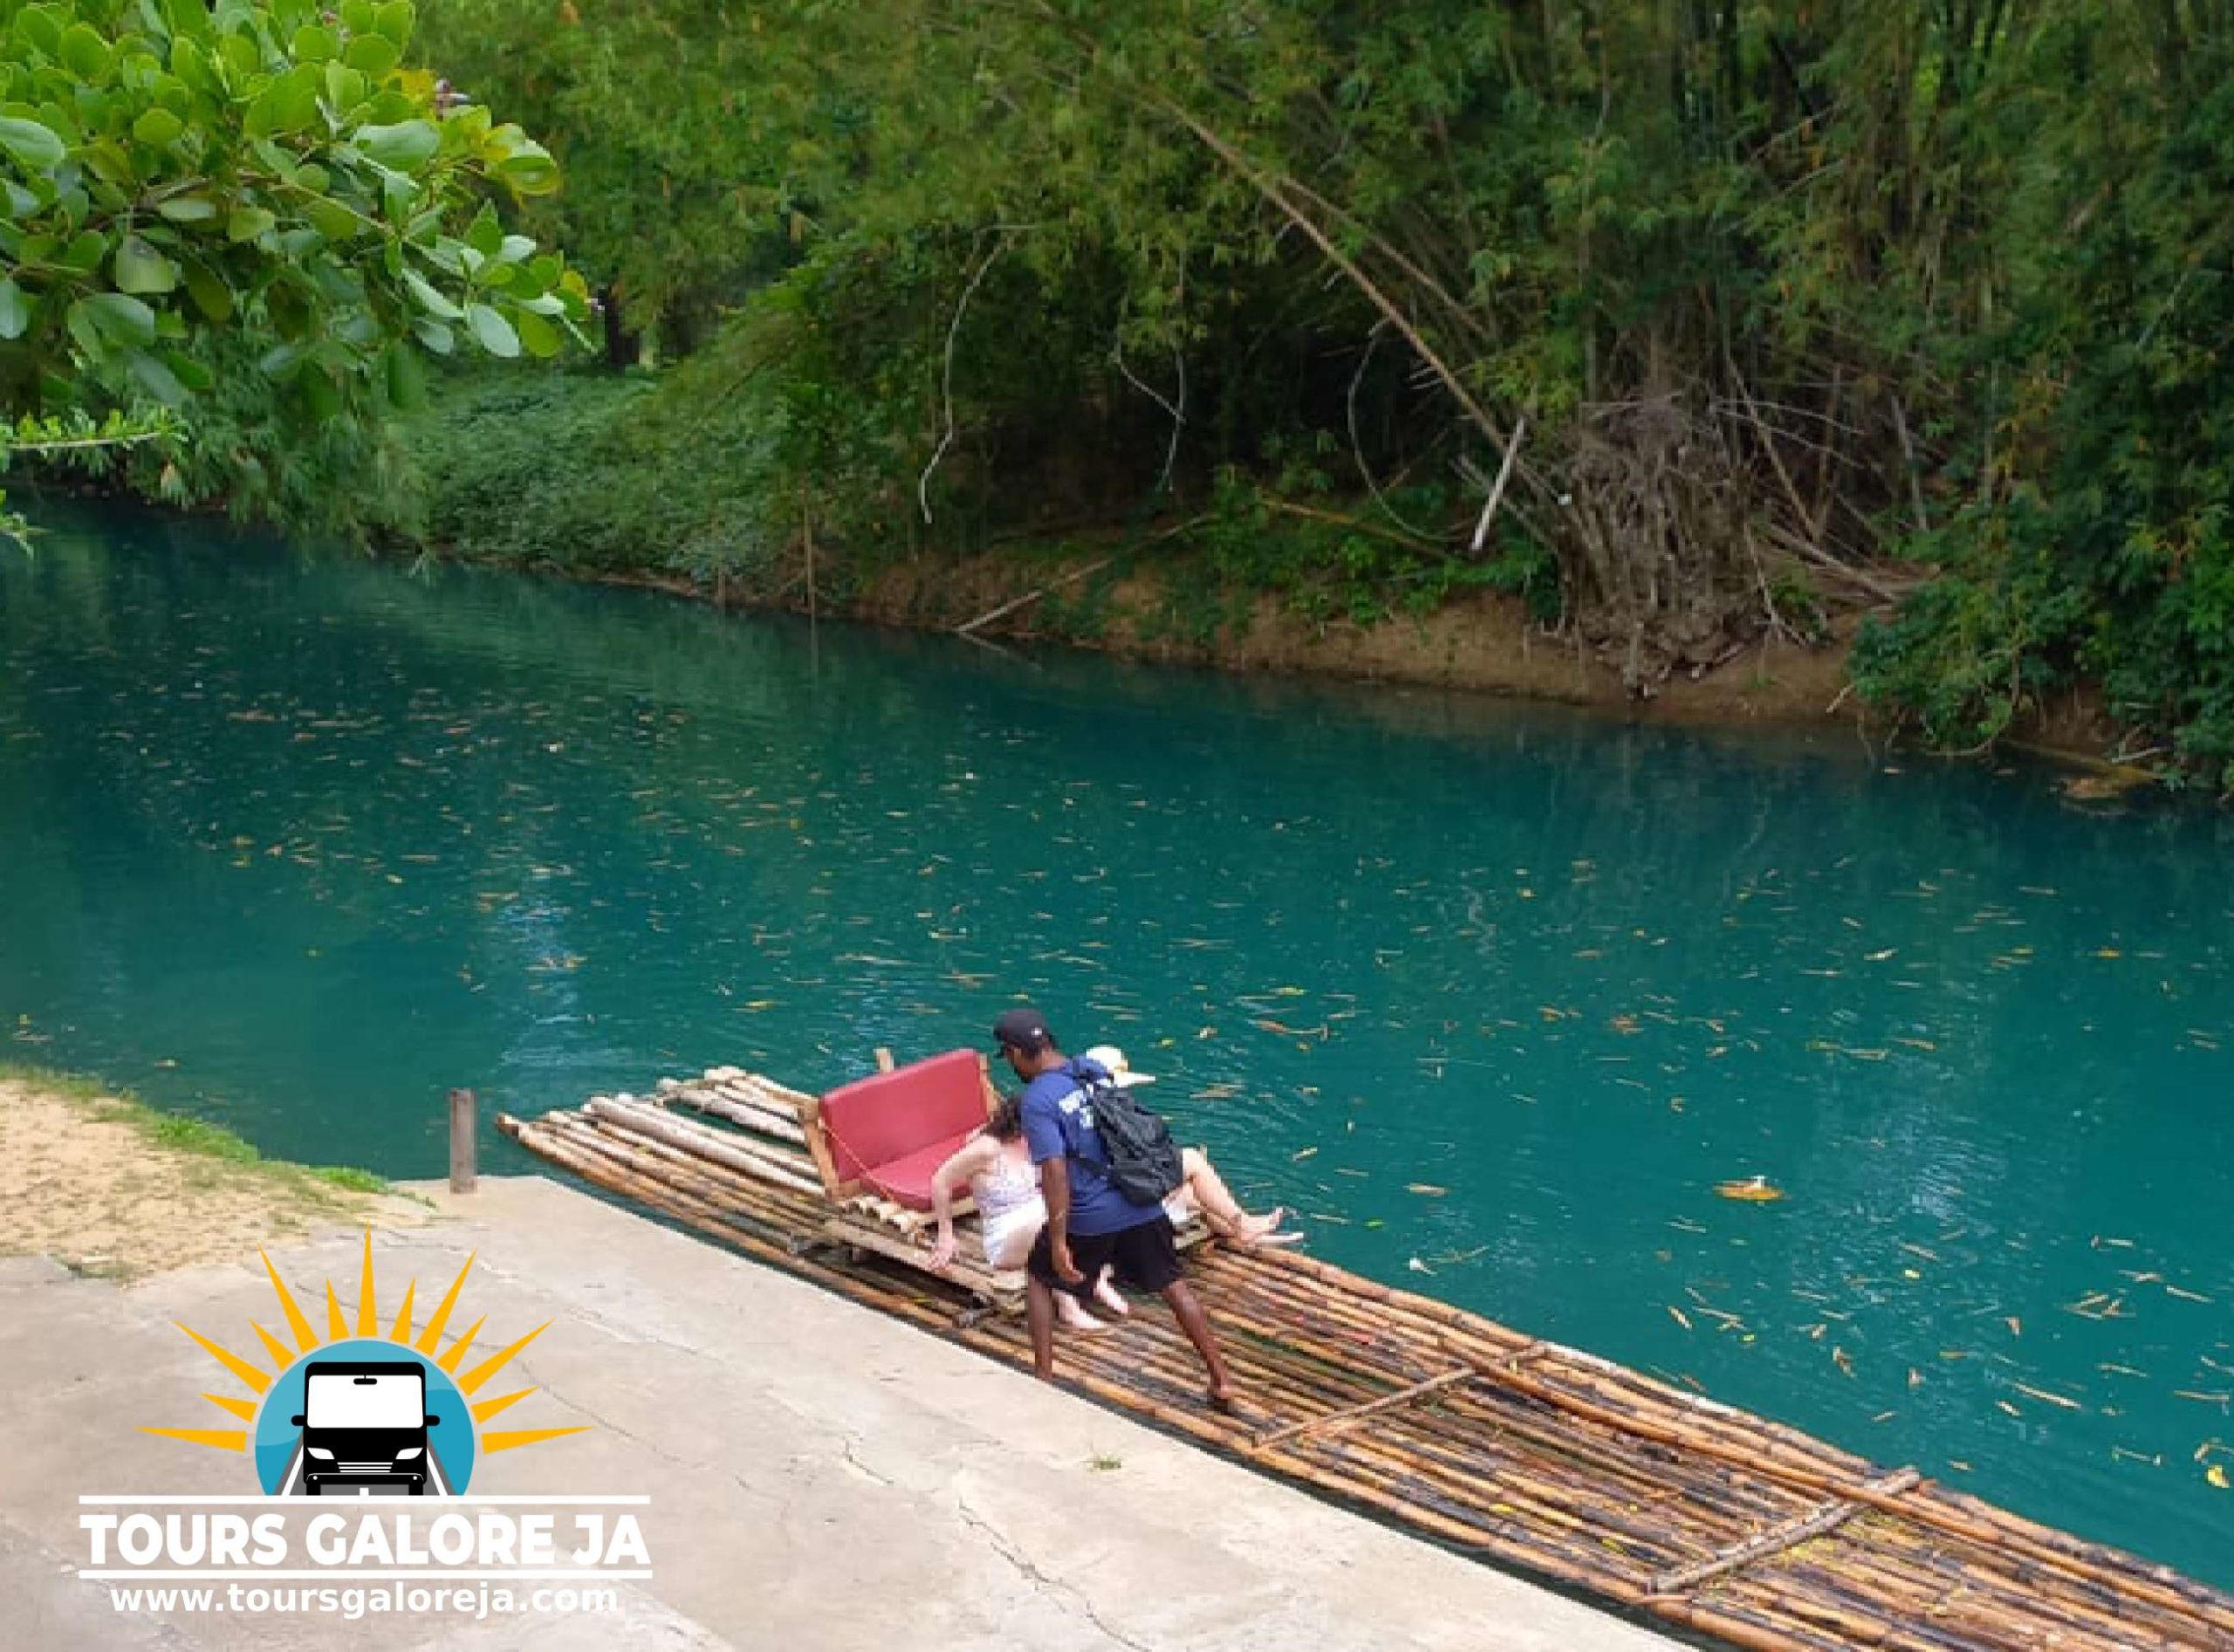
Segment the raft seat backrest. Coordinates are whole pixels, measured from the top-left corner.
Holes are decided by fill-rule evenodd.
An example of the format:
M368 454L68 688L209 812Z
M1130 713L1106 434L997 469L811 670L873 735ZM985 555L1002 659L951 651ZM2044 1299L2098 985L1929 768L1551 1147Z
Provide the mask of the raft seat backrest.
M812 1110L809 1142L832 1197L846 1198L867 1188L917 1211L931 1209L930 1178L938 1167L987 1121L990 1093L983 1057L969 1049L959 1049L845 1085L826 1093Z

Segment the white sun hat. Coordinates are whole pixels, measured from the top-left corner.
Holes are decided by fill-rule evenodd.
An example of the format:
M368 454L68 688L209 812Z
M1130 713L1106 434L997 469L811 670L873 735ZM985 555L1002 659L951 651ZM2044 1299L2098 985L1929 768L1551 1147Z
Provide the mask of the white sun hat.
M1083 1053L1084 1059L1093 1061L1103 1067L1120 1088L1155 1082L1155 1076L1133 1072L1122 1051L1115 1045L1103 1045L1086 1049Z

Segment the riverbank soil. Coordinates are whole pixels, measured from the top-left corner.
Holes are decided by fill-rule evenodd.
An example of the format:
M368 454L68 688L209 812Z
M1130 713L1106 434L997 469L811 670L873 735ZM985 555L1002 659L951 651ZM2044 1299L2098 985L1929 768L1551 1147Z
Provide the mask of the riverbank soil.
M420 1208L409 1201L346 1189L319 1181L300 1167L231 1160L150 1140L130 1105L99 1097L65 1094L23 1081L0 1078L0 1256L43 1256L78 1272L131 1279L158 1270L250 1257L263 1245L306 1234L313 1224L379 1219L390 1226L409 1221Z
M1148 570L1096 582L1096 558L1023 560L998 555L953 559L928 553L876 572L838 612L872 622L930 629L952 629L1038 589L1048 594L1001 614L974 633L982 638L1066 642L1131 658L1251 672L1307 674L1469 690L1583 705L1621 706L1655 719L1727 723L1819 721L1833 710L1848 681L1848 656L1862 616L1852 611L1830 614L1822 642L1813 647L1772 636L1697 677L1678 672L1641 700L1628 694L1618 670L1571 639L1547 633L1520 599L1491 592L1458 592L1427 615L1399 614L1363 625L1347 618L1310 619L1273 594L1229 602L1216 629L1206 625L1205 598L1168 573Z
M470 1483L475 1496L639 1494L652 1579L616 1584L617 1609L598 1616L527 1610L504 1620L119 1613L106 1585L74 1575L87 1561L76 1499L82 1493L208 1493L254 1489L244 1457L137 1433L138 1425L205 1426L219 1419L198 1394L236 1388L172 1321L247 1352L279 1311L254 1253L120 1286L31 1258L0 1262L0 1367L10 1374L12 1444L0 1457L0 1597L10 1601L10 1635L47 1652L98 1649L881 1649L901 1642L956 1652L1238 1652L1289 1647L1633 1652L1669 1643L1655 1634L1340 1511L884 1317L542 1178L491 1179L463 1200L428 1187L437 1219L413 1230L373 1230L372 1249L383 1316L412 1279L421 1319L471 1255L456 1323L486 1318L477 1348L492 1352L550 1321L486 1392L533 1388L495 1427L586 1427L586 1431L483 1459ZM306 1300L329 1280L353 1324L364 1239L332 1229L271 1251L278 1273Z

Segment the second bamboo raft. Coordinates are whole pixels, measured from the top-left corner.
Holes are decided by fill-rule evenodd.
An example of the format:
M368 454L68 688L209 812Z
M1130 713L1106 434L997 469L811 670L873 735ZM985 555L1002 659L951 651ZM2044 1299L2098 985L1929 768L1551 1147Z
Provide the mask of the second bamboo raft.
M1288 1251L1244 1253L1210 1244L1193 1253L1189 1270L1218 1327L1245 1405L1237 1417L1203 1406L1201 1370L1168 1314L1144 1308L1105 1334L1059 1345L1059 1373L1093 1397L1441 1542L1729 1642L1768 1652L1867 1646L1927 1652L1983 1649L2234 1648L2234 1598L2167 1568L2032 1522L1902 1470L1892 1472L1792 1429L1686 1393L1607 1361ZM498 1126L545 1161L748 1254L1012 1364L1030 1363L1024 1328L1012 1319L966 1311L989 1292L897 1264L892 1251L833 1241L833 1212L800 1141L797 1091L731 1066L661 1086L656 1098L600 1098L585 1109Z

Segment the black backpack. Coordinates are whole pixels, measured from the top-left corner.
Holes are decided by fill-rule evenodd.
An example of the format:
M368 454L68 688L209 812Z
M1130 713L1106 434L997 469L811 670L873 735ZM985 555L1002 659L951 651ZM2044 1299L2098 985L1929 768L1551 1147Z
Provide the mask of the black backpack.
M1182 1160L1165 1120L1134 1100L1125 1088L1107 1077L1095 1078L1073 1070L1102 1143L1107 1177L1128 1202L1143 1207L1160 1203L1183 1179Z

